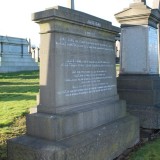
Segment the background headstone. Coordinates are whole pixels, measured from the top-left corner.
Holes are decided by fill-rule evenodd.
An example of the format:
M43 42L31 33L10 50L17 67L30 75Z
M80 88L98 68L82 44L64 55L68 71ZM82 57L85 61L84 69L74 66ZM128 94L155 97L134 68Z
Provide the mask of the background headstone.
M39 70L38 64L32 58L29 52L29 42L25 39L13 37L5 36L0 36L0 73L11 72L24 71Z
M132 3L129 7L121 12L117 13L115 16L121 25L122 26L121 33L121 61L120 74L118 78L118 91L120 98L126 100L127 104L127 110L132 114L139 117L141 127L146 128L155 129L159 129L160 127L159 119L160 115L159 109L160 101L160 93L159 62L159 32L157 28L157 24L159 23L159 19L160 15L157 9L152 9L145 5L141 3L137 4Z

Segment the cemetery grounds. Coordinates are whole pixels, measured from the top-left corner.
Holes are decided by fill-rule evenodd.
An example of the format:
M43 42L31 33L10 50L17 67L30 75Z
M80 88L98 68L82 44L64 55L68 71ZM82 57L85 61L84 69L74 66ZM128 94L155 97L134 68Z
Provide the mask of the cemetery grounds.
M39 72L37 71L33 71L32 72L28 72L6 73L0 73L0 160L7 160L7 152L6 141L7 139L19 136L25 134L26 130L25 129L25 115L29 113L29 109L32 107L36 106L36 95L38 94L39 88ZM127 158L129 160L160 160L160 138L156 138L158 139L146 143L139 148L135 150L131 153L129 155ZM117 64L116 68L118 71L119 67Z

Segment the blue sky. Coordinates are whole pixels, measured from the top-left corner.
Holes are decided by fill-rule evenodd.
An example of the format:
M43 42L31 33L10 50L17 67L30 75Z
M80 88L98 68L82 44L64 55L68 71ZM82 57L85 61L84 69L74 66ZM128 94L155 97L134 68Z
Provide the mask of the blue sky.
M39 45L39 27L36 23L31 21L31 13L33 13L39 11L44 10L47 8L52 7L58 5L62 6L67 7L67 0L13 0L5 0L1 3L0 8L0 18L1 22L0 29L0 35L6 36L11 36L25 38L31 38L31 42L37 46ZM119 26L114 17L114 15L123 9L129 6L129 4L134 1L132 0L81 0L75 0L75 9L83 12L88 13L101 18L111 21L113 25ZM147 5L151 6L153 0L147 0Z

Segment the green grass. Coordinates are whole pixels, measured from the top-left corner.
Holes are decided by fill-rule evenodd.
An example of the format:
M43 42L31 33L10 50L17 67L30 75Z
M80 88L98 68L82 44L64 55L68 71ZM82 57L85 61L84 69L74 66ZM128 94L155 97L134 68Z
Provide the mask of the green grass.
M0 74L0 160L6 160L6 139L11 138L25 133L25 120L24 116L29 112L29 108L30 108L36 105L36 94L38 93L39 89L39 75L38 71L34 71L30 72L26 72L12 73Z
M143 146L137 150L138 151L132 153L129 160L160 160L160 138L157 139L151 142L147 143Z

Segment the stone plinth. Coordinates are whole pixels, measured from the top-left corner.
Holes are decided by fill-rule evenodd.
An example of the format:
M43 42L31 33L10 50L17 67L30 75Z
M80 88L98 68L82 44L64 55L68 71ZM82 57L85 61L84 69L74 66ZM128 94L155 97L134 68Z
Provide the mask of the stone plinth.
M118 91L120 98L126 100L127 106L127 111L132 114L136 116L140 119L140 126L144 128L158 129L160 128L159 117L160 93L159 62L159 52L158 31L157 26L159 19L159 14L158 10L152 9L145 5L145 3L140 3L136 2L131 4L128 8L120 12L115 15L122 27L121 34L121 61L120 74L118 78Z
M139 117L140 121L140 126L144 128L156 129L160 129L160 77L157 75L123 75L121 74L118 78L118 83L117 85L119 94L121 99L125 99L127 103L127 111L133 115Z
M8 141L8 150L9 160L25 160L26 156L30 160L42 159L53 160L62 160L66 159L71 160L97 160L112 159L116 157L126 149L137 143L139 139L139 124L137 118L126 115L126 105L124 101L120 100L117 92L117 88L115 64L115 37L119 32L119 28L115 27L109 22L87 14L61 7L57 7L33 14L33 20L40 24L41 39L40 54L41 58L40 65L40 90L39 103L37 107L37 113L31 114L27 116L27 132L26 136L13 139Z
M127 148L129 148L134 145L138 141L139 137L139 133L138 126L139 128L139 123L135 117L128 116L108 124L106 124L75 136L58 141L49 141L29 136L24 136L16 138L8 142L8 147L9 153L8 160L39 160L41 159L48 160L102 160L106 159L111 160L119 155Z

